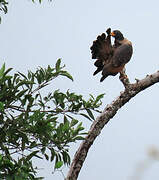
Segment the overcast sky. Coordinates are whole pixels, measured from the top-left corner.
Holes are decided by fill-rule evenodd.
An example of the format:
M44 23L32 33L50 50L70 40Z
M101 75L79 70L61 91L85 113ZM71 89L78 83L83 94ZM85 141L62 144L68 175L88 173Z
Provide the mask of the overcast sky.
M46 67L48 64L53 66L58 58L62 58L63 64L66 64L66 69L74 76L74 83L67 79L61 78L54 81L51 86L52 89L60 89L64 91L68 89L84 95L87 98L89 94L97 95L101 93L106 93L103 102L103 108L115 98L117 97L124 88L119 80L118 75L114 77L109 77L102 83L99 82L101 75L91 76L95 70L94 61L91 59L90 48L97 35L105 31L108 27L121 30L125 37L132 41L134 50L133 56L130 62L126 65L126 70L131 82L135 82L135 78L139 79L143 78L148 74L155 72L159 69L159 48L158 44L159 40L159 0L134 0L130 1L126 0L115 1L97 0L53 0L52 4L46 0L40 5L37 3L33 4L30 0L17 0L10 2L8 14L2 16L2 22L0 26L0 66L5 62L8 67L13 67L15 71L27 72L27 70L34 70L39 66ZM147 158L147 151L152 145L158 147L159 133L159 113L158 109L159 105L159 90L158 83L152 87L139 94L122 108L103 130L101 134L96 140L89 152L83 167L80 173L79 180L118 180L136 180L133 176L139 164ZM45 168L39 173L47 180L55 179L56 180L62 180L63 178L61 174L57 172L52 176L52 164L38 161L36 165L40 168ZM159 179L159 162L155 162L152 166L147 169L142 175L142 180ZM92 124L84 119L84 124L88 127ZM77 148L77 143L72 149L73 154ZM65 174L68 171L64 170Z

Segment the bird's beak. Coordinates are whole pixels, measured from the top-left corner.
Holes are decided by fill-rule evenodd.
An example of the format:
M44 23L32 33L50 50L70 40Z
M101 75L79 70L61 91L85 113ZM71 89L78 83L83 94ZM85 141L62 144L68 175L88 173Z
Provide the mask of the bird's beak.
M116 35L114 34L116 33L112 32L109 34L114 37Z

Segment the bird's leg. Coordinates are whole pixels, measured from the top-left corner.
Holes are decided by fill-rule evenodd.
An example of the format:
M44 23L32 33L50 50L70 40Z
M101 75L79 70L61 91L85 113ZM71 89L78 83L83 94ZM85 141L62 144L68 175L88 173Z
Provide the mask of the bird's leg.
M123 84L125 88L129 88L127 87L131 84L130 83L129 79L125 72L126 71L125 66L122 70L121 72L120 70L120 74L119 78L120 80Z

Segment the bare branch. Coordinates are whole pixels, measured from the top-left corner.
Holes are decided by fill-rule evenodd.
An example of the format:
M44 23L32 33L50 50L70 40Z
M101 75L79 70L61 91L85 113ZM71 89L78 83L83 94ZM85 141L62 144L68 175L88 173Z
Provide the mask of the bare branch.
M98 135L102 132L101 131L106 124L110 121L110 119L114 117L118 110L128 102L132 98L137 94L147 88L158 82L159 82L159 71L157 71L157 72L151 75L147 75L144 79L140 80L137 80L136 83L132 84L129 83L129 80L124 71L120 74L120 78L125 88L125 90L119 94L121 95L115 99L112 103L107 105L103 112L97 118L93 123L89 131L87 136L83 142L81 144L75 155L71 165L67 176L65 180L76 180L82 167L86 157L89 149Z

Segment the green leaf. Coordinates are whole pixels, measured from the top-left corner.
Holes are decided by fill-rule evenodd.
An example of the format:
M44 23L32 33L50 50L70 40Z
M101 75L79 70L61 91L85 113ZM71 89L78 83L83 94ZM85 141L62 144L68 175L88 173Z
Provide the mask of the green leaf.
M95 104L101 99L104 97L105 93L104 93L102 94L101 94L96 97Z
M59 169L63 164L63 162L61 161L57 161L55 165L55 169Z
M90 109L86 109L87 112L91 119L95 120L94 116Z
M29 161L33 156L34 158L34 156L39 158L42 159L44 159L39 156L36 154L40 151L38 150L36 151L34 151L27 156L26 160Z
M78 122L78 120L74 119L72 119L70 126L72 127L76 125Z
M61 71L60 74L61 75L66 77L73 81L73 77L66 71Z
M94 100L95 99L93 95L91 94L89 94L92 99Z
M79 114L90 120L91 121L93 120L87 115L83 113L81 113Z
M44 154L46 150L46 147L43 147L41 150L42 154Z
M0 70L0 76L1 78L4 74L5 68L5 62L2 66L2 68Z
M69 128L69 122L66 116L64 116L64 123L62 129L63 131L67 131Z
M22 151L26 150L25 149L25 144L28 144L29 141L27 135L21 132L20 136L22 137Z
M44 154L44 155L47 161L48 159L49 161L49 156L46 154Z
M77 128L75 129L80 131L84 129L84 127L82 127L82 122L80 122L77 127Z
M0 161L1 161L3 157L0 153Z
M62 129L64 132L69 130L69 122L65 122L67 123L64 123Z
M81 136L77 136L76 138L75 136L75 140L85 140L85 138Z
M60 70L61 59L58 59L55 66L57 72L58 71Z
M0 111L4 111L4 103L2 102L0 102Z
M69 154L65 151L62 151L62 157L64 164L70 165L70 158Z
M24 95L27 90L28 92L28 89L26 89L21 91L15 96L20 97Z
M55 157L55 153L54 149L51 149L51 161L53 161Z
M13 68L10 68L8 69L4 72L4 75L8 74Z
M34 140L32 143L31 141L30 147L31 149L37 146L37 144Z
M19 72L18 73L23 77L25 78L23 79L27 79L27 78L23 73Z

